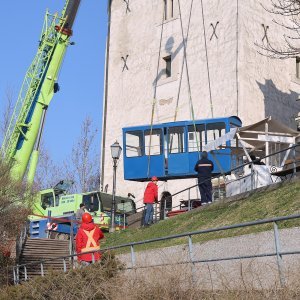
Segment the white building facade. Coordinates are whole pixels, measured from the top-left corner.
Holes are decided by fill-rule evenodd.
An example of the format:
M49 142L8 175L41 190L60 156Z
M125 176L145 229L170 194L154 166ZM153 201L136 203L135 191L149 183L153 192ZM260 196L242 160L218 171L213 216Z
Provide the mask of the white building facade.
M103 109L102 153L101 167L102 187L107 187L107 192L111 193L113 173L110 145L117 140L122 144L122 127L184 120L199 119L237 115L245 125L256 122L267 116L271 116L292 128L296 128L295 118L300 110L300 105L297 101L300 90L300 82L296 59L276 60L259 54L259 45L269 41L276 44L282 43L283 28L272 22L273 16L261 6L260 1L251 0L111 0L109 10L110 20L107 47L105 94ZM117 195L126 196L130 192L136 196L137 206L142 206L143 193L146 183L125 181L123 175L123 159L121 156L117 172ZM159 184L160 192L168 191L172 194L196 183L195 179L169 181ZM176 200L186 199L187 195L183 193ZM267 6L270 0L264 0ZM193 193L197 196L196 188Z

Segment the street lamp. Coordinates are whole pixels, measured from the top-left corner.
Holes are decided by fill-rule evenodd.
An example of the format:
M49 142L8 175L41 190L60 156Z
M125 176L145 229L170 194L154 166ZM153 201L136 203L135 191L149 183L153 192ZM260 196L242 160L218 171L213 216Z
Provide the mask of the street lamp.
M112 200L111 215L110 232L114 232L115 230L115 204L116 184L116 175L117 163L120 157L122 150L122 148L117 141L115 143L111 145L111 155L113 159L113 187Z

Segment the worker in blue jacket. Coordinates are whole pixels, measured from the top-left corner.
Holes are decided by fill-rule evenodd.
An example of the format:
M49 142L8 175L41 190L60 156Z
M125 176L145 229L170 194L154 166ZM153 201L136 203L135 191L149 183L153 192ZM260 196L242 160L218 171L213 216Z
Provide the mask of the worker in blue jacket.
M212 173L214 166L213 162L206 157L208 157L208 153L204 150L201 154L201 159L197 161L197 162L194 169L198 174L198 184L201 197L201 204L204 205L212 202L212 185L211 181Z

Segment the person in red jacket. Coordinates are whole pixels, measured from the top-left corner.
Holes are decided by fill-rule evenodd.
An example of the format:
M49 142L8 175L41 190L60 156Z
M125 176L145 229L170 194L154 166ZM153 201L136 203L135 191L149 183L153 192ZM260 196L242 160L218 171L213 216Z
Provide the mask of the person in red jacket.
M86 265L90 264L93 260L93 254L94 256L94 261L97 261L101 259L101 252L88 253L84 254L86 252L94 251L96 250L100 250L100 239L104 239L104 235L101 230L98 226L94 224L92 217L89 213L84 213L82 216L82 223L77 233L76 238L76 250L77 254L83 253L82 255L78 255L78 260L82 263L80 264Z
M153 217L153 213L154 211L153 206L154 202L157 202L158 200L158 189L157 182L158 184L158 179L155 175L151 178L151 182L148 183L144 193L144 203L146 207L146 208L143 226L148 226L152 223Z

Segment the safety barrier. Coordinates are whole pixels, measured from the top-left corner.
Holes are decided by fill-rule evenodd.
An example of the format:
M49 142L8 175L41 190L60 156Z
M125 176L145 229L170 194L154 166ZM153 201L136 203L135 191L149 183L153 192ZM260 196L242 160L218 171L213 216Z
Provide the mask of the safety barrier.
M142 245L149 244L161 241L172 240L183 238L187 238L188 252L188 258L184 261L180 262L180 264L191 264L193 269L197 263L206 263L245 259L267 257L276 257L279 278L281 286L284 286L286 281L283 269L283 255L291 255L300 254L300 250L296 249L292 251L281 251L280 234L278 226L279 222L291 220L300 218L300 214L294 215L284 216L248 222L237 224L214 228L201 230L157 238L153 239L130 243L104 248L100 250L102 252L127 248L131 258L131 266L126 268L128 270L142 268L160 267L174 265L178 263L168 263L154 264L140 267L140 266L136 264L136 254L135 247ZM193 247L195 244L192 239L194 236L208 234L208 233L226 231L240 228L270 224L271 222L273 225L274 240L275 246L275 251L271 252L255 254L251 254L205 259L195 259L194 256ZM77 257L77 254L65 256L33 263L18 265L13 268L14 283L17 284L23 280L19 277L22 269L24 276L24 280L28 280L27 271L32 265L40 265L40 275L43 276L45 275L44 265L46 261L61 260L62 264L62 268L64 272L67 272L67 261L69 260L73 261L74 257ZM95 263L95 258L94 253L99 252L97 251L86 252L92 254L92 263Z

